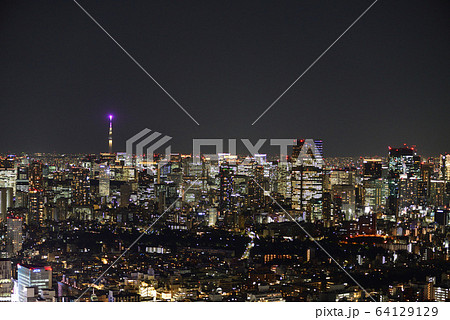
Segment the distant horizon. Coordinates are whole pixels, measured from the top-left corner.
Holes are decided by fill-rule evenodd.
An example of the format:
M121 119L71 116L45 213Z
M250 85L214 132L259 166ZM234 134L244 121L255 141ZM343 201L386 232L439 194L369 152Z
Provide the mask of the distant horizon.
M80 156L95 155L99 155L103 153L108 153L107 151L93 152L58 152L54 151L50 152L27 152L23 151L19 153L15 152L0 152L0 157L5 158L11 155L17 156L21 156L28 155L26 156L47 155L63 155ZM387 151L385 155L341 155L337 156L333 155L324 155L324 159L339 158L350 158L354 159L365 158L369 159L372 158L386 158L390 155ZM440 153L433 155L427 155L417 152L417 154L423 158L436 158L442 155L450 154L448 152ZM172 150L171 154L192 155L192 151L190 152L179 152L175 150ZM274 153L266 153L262 152L258 154L268 155L266 157L274 158L278 156ZM234 155L241 157L251 156L250 154L242 152ZM113 154L125 154L125 151L113 151ZM202 152L202 154L208 154L208 152ZM159 151L154 154L161 154ZM221 152L227 154L230 152ZM134 153L133 156L137 156ZM291 156L291 153L288 154Z

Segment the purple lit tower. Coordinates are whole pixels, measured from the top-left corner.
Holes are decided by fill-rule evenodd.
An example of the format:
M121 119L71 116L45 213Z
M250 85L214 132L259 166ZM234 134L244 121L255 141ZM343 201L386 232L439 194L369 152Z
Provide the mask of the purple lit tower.
M109 150L110 155L112 152L112 125L113 115L110 114L109 117L109 136L108 140Z

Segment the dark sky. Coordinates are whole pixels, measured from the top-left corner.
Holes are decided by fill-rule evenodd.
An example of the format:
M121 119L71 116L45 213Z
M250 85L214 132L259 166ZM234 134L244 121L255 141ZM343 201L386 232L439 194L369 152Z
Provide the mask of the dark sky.
M167 89L199 122L199 127L187 116L71 1L13 1L0 2L0 107L0 152L99 152L107 150L107 113L115 114L114 151L124 151L126 139L146 127L173 137L172 151L191 152L192 138L287 138L303 137L324 139L325 156L386 155L388 145L415 144L421 153L428 155L450 152L449 132L450 80L450 2L445 0L380 0L272 109L252 127L251 123L373 2L364 0L227 1L79 1L81 5Z

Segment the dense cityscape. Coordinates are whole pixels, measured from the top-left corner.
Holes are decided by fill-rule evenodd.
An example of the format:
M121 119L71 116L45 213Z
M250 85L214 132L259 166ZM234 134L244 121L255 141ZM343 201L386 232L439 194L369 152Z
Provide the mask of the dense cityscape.
M2 155L0 166L0 300L28 302L79 301L99 302L146 301L448 301L450 297L449 229L450 173L450 154L425 158L411 146L389 147L383 157L324 157L325 144L320 140L296 139L287 158L258 154L238 156L230 153L220 153L213 157L204 155L196 162L191 154L170 153L170 160L161 154L139 155L112 151L112 117L109 117L108 153L78 155L36 153L32 154Z

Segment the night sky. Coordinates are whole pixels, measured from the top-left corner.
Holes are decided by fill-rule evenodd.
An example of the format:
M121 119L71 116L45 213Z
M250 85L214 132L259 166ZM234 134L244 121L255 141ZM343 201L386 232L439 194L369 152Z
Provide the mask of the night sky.
M14 1L0 2L0 107L0 152L44 152L97 153L107 151L108 113L114 113L114 151L125 151L125 140L146 127L173 137L172 151L191 152L192 138L292 138L323 138L325 156L387 155L387 147L405 143L418 146L419 153L430 156L450 151L449 132L450 100L450 2L446 0L380 0L278 103L252 127L251 123L341 34L373 1L369 0L227 1L80 1L78 2L200 122L199 127L138 68L73 1Z

